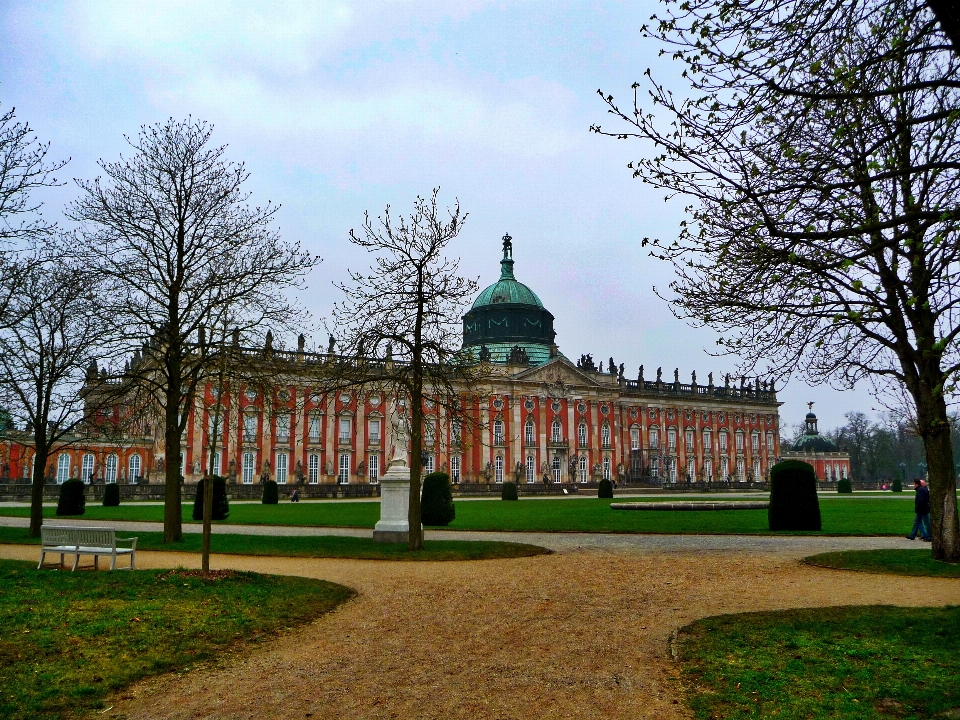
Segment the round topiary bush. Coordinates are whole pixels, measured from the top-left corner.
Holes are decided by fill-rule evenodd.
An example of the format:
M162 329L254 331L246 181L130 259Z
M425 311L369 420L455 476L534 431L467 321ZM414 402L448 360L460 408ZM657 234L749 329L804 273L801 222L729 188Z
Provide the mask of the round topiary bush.
M115 483L105 484L104 490L103 501L103 507L115 507L120 505L120 489L118 484Z
M68 480L61 485L59 498L56 513L57 516L62 516L83 515L85 512L85 485L82 480L76 478Z
M278 504L278 486L276 482L277 481L269 480L264 483L262 499L262 504Z
M226 479L222 477L216 476L213 480L212 520L222 520L227 518L229 514L229 505L226 488ZM203 521L203 501L204 499L206 478L202 478L198 484L197 488L197 492L194 502L192 516L195 521Z
M501 500L509 500L514 501L518 500L517 484L513 482L504 482L501 488Z
M421 498L421 520L423 525L427 526L448 525L455 517L455 510L450 487L449 476L442 472L434 472L425 477L423 483L423 490Z
M613 490L613 485L611 481L606 479L600 481L598 488L598 498L607 498L611 499L614 497Z
M850 479L846 478L843 478L838 481L837 486L837 492L845 494L854 492L852 486Z
M892 492L899 493L903 493L903 487L900 477L895 477L892 487Z
M821 517L817 494L817 479L813 467L807 463L797 460L786 460L772 467L770 472L771 490L770 495L769 530L821 530Z

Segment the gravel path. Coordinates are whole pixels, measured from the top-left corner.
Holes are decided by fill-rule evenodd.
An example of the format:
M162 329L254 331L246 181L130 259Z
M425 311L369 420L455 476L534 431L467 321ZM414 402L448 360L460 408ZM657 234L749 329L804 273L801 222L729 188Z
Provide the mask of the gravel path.
M276 639L208 665L138 683L111 700L101 717L132 720L166 720L256 718L622 718L690 718L669 643L674 630L697 618L721 613L845 604L941 605L960 602L960 580L860 574L810 567L797 562L803 554L836 546L876 546L893 540L881 538L791 538L521 534L530 543L546 539L559 551L549 556L476 562L419 563L228 556L213 556L212 566L323 578L356 588L358 596L332 613ZM143 567L199 566L199 555L145 551L137 561ZM37 559L36 547L0 545L0 556Z

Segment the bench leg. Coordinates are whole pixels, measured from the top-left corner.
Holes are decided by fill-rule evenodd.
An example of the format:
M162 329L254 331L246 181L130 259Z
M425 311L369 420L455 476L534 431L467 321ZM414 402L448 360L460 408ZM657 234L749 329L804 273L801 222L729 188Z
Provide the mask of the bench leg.
M41 550L41 556L40 561L38 565L38 570L42 568L44 562L45 556L45 551Z
M60 557L60 568L64 567L65 563L65 554L61 552Z
M74 563L71 571L75 571L78 565L79 561L79 555L80 555L79 551L75 553L75 558Z
M115 569L116 559L116 554L114 553L111 557L111 562L110 571L112 571Z
M135 569L135 551L130 554L131 560L130 569L133 570Z
M99 556L96 554L94 554L94 566L95 570L98 570L98 562Z

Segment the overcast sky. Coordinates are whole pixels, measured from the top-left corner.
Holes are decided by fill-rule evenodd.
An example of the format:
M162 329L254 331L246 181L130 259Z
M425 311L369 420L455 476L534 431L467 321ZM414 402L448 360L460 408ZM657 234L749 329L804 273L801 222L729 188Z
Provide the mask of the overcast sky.
M672 238L682 217L682 202L671 202L630 176L625 163L649 149L588 133L591 123L610 124L596 90L626 97L647 66L664 77L674 70L638 32L656 8L655 2L477 2L456 0L404 2L127 2L49 3L0 1L0 108L15 106L57 157L71 157L66 177L95 177L97 159L115 160L126 151L123 135L135 135L141 125L191 115L215 124L215 141L229 145L228 158L247 163L255 200L282 204L278 224L285 238L298 241L325 260L310 277L302 299L318 320L327 316L337 295L330 282L367 263L347 242L348 230L361 227L364 211L409 211L415 197L440 185L442 203L457 199L470 216L454 250L463 258L463 270L485 286L498 278L501 236L513 235L517 278L531 286L554 316L560 350L574 360L584 353L625 363L631 378L643 362L648 380L661 365L668 379L677 366L685 383L696 369L699 382L734 370L734 360L708 356L716 336L676 321L652 287L666 291L671 269L639 248L642 236ZM823 429L842 424L844 412L876 406L864 389L845 393L792 380L781 394L783 423L798 423L813 399ZM45 196L47 214L54 217L76 191L71 185Z

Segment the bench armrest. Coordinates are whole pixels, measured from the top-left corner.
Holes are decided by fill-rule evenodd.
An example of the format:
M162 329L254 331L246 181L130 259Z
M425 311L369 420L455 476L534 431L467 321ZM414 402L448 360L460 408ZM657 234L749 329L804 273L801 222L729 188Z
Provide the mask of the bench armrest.
M116 542L131 542L131 549L135 550L138 537L131 538L116 538Z

